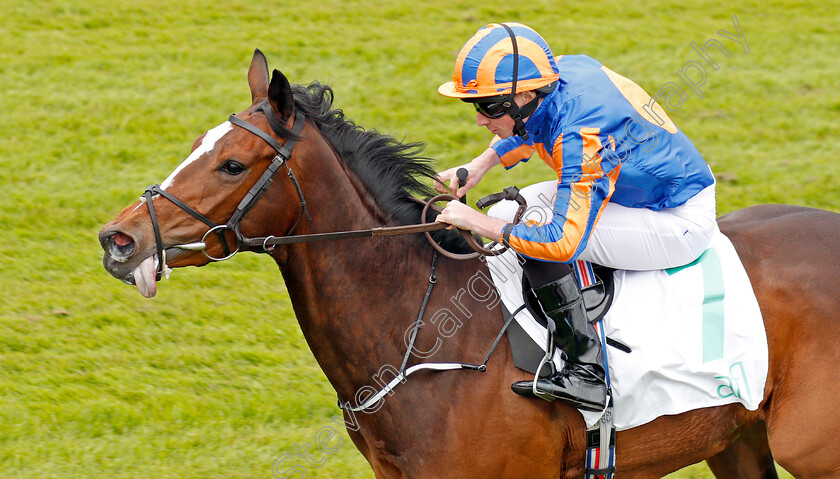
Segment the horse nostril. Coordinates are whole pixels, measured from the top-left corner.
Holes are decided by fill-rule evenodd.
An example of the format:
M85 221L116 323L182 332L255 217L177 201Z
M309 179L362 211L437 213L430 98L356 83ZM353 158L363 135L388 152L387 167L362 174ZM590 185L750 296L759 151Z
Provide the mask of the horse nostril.
M120 232L116 232L111 238L112 242L117 246L122 248L133 243L133 239L129 236Z
M134 253L135 249L135 242L132 237L120 232L115 232L107 237L107 250L116 261L124 261Z

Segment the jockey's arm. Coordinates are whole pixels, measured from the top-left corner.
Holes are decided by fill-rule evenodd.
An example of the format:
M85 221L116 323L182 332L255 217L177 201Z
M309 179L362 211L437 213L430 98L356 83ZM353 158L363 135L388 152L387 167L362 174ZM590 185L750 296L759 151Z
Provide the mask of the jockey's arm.
M453 193L456 197L460 197L479 182L486 172L501 163L508 170L521 161L527 161L535 150L532 144L525 142L517 136L501 139L497 136L483 153L464 166L468 169L469 175L465 186L457 190L457 194ZM457 201L451 201L437 218L438 222L448 223L456 227L470 230L490 240L499 241L507 223L502 220L490 217ZM450 181L450 191L455 191L453 185L457 185L457 178L456 173L459 166L440 173L437 177L444 181ZM435 182L435 188L440 192L447 192L441 183Z
M449 193L460 198L470 189L479 183L487 171L500 164L501 160L494 150L488 147L484 152L465 165L454 167L437 174L434 189L440 193ZM466 168L469 172L466 184L462 187L458 189L457 170L461 168ZM448 188L445 184L449 182Z
M599 128L573 126L553 140L555 157L551 159L558 173L557 193L545 218L538 222L525 221L511 227L507 239L512 249L527 257L546 261L569 262L575 259L583 252L603 210L614 192L620 166L602 158L602 148Z
M549 218L539 223L526 222L510 226L508 240L511 247L521 254L540 260L568 262L576 258L583 250L603 208L612 194L618 174L617 166L604 172L599 152L601 147L597 129L584 127L560 137L562 148L558 148L556 153L563 156L553 163L565 168L557 173L560 180ZM438 221L449 223L460 228L472 230L484 237L499 241L507 225L504 221L489 217L458 202L449 203L444 211L438 217ZM511 167L523 159L517 154ZM502 164L508 167L505 160L506 155L502 155ZM519 147L512 145L513 152Z

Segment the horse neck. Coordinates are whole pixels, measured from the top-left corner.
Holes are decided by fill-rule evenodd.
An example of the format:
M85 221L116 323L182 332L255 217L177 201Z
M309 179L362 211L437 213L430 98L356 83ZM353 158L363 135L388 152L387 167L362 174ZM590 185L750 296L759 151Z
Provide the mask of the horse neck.
M399 369L405 351L404 336L416 320L423 297L428 287L433 250L415 235L410 237L369 238L290 245L276 255L301 329L315 357L339 395L351 401L360 386L372 384L371 377L386 364ZM312 221L302 225L300 233L318 233L371 228L385 225L384 216L369 199L358 181L335 160L316 175L329 187L310 188L304 194L309 205ZM455 267L455 262L441 261L439 267L440 282L435 286L436 292L448 289L447 284L467 284L468 270L474 271L481 265L476 261L466 271ZM435 302L440 300L433 299L428 307L431 312ZM421 345L430 339L424 338L417 343Z

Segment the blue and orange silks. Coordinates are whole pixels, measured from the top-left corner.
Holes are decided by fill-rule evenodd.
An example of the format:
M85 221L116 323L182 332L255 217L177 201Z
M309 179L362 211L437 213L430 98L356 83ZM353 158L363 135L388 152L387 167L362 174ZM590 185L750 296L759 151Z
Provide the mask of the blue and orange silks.
M527 142L515 135L506 139L495 138L491 145L507 169L529 159L535 151L557 174L559 181L551 220L542 224L522 223L505 229L510 231L508 240L511 247L525 256L545 261L570 262L576 259L585 248L602 211L609 201L623 206L658 210L680 206L700 191L714 183L713 175L697 149L684 133L677 129L661 107L635 83L611 71L592 58L582 55L558 57L557 64L560 72L557 88L544 99L525 125L530 137Z

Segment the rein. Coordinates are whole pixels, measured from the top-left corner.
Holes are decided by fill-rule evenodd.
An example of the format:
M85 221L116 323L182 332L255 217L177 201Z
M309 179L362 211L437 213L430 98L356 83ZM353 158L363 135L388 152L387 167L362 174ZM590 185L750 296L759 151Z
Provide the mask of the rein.
M424 200L416 200L425 205L421 217L421 223L414 225L383 227L361 230L276 237L274 236L251 238L243 238L243 245L251 249L260 248L259 252L269 252L270 248L278 245L372 237L386 237L410 234L425 233L430 243L440 253L449 258L459 260L473 259L481 255L490 255L494 256L504 253L508 248L493 249L494 243L487 248L480 244L468 230L458 229L475 253L462 254L452 253L442 249L428 233L448 228L448 224L436 222L427 223L426 219L429 208L441 211L432 205L436 202L458 200L453 195L443 194ZM491 195L479 201L479 206L483 208L503 199L521 200L519 210L514 221L517 222L524 212L526 206L516 187L509 187L515 189L515 195L520 198L511 197L507 190L501 194Z
M296 235L291 235L304 215L311 220L304 196L296 178L289 165L293 149L300 137L305 121L304 115L297 111L291 133L276 119L266 99L257 108L265 114L272 129L279 136L292 136L282 145L267 133L254 125L231 114L228 120L233 124L255 134L269 144L277 154L257 181L240 202L228 221L223 224L217 224L159 186L154 184L145 190L143 196L148 206L155 237L159 262L155 278L159 281L167 269L159 224L152 199L158 195L168 200L209 227L199 242L169 246L185 250L200 251L213 261L223 261L231 258L242 249L264 253L278 245L372 237L386 237L409 234L424 233L435 250L432 263L428 287L417 318L413 326L411 338L398 375L386 386L358 406L351 406L338 399L339 407L349 411L364 411L370 409L386 395L413 373L420 370L446 370L465 369L484 372L488 362L513 319L525 306L521 306L506 319L482 364L460 363L421 363L407 368L432 290L437 279L435 271L439 253L447 257L460 260L476 258L481 255L500 255L508 249L507 245L494 249L495 243L491 243L487 249L475 239L470 231L458 229L466 241L476 252L468 254L457 254L448 252L435 242L429 233L447 228L448 224L437 222L426 223L428 211L436 202L458 200L455 196L444 194L433 197L425 201L415 200L424 204L420 224L349 231ZM301 212L295 223L283 237L245 237L240 230L240 222L268 189L277 173L284 165L300 201ZM518 223L528 206L516 187L508 187L504 191L481 199L476 206L484 208L504 199L517 201L519 206L513 223ZM206 239L212 233L218 235L225 256L215 257L207 253ZM237 239L236 247L232 252L225 236L225 231L232 231Z
M277 154L263 173L241 201L228 221L218 225L157 185L150 186L144 191L143 198L148 206L156 242L158 262L155 280L160 280L167 269L160 228L152 199L158 195L168 200L209 227L199 242L174 245L169 247L185 250L200 251L212 261L223 261L231 258L242 249L265 254L278 245L372 237L385 237L409 234L424 233L433 247L444 256L458 260L472 259L482 255L498 255L507 251L507 245L494 250L495 242L486 248L476 240L470 231L459 229L465 240L476 252L467 254L450 253L438 245L428 233L448 228L448 224L436 222L426 223L428 210L435 202L457 200L454 196L445 194L436 196L425 201L420 224L338 232L292 235L304 215L311 221L311 217L303 194L296 177L288 163L305 124L304 114L296 112L291 132L275 117L268 100L263 100L256 109L264 113L272 130L279 136L291 136L283 145L260 128L231 114L228 121L258 136L272 147ZM240 222L268 189L277 173L284 165L300 201L301 212L294 224L284 236L246 237L240 232ZM502 199L516 200L520 204L514 223L525 213L526 204L516 188L510 186L505 192L484 198L477 204L482 208ZM216 257L207 253L207 237L212 233L216 234L222 246L224 256ZM236 248L231 250L225 231L232 231L236 239Z
M440 253L449 258L459 260L473 259L481 255L498 255L507 251L507 246L494 250L495 242L485 249L468 230L457 229L474 252L466 254L451 253L438 245L428 233L448 228L448 224L436 222L426 223L428 209L441 210L433 206L435 202L457 200L454 196L446 194L439 195L424 201L416 200L424 205L420 224L347 231L298 235L291 235L304 215L311 220L305 199L293 172L287 163L296 142L291 140L282 145L258 128L232 114L228 121L259 136L275 149L277 155L258 181L244 197L231 217L225 224L218 225L199 213L177 198L156 185L148 187L143 196L148 205L157 246L158 258L162 259L159 264L157 281L165 269L165 256L158 221L151 199L156 195L162 196L189 214L210 227L199 242L174 245L169 247L193 251L200 251L213 261L223 261L231 258L242 249L262 253L270 252L274 247L280 245L374 237L387 237L410 234L425 233L431 245ZM301 213L295 223L284 236L244 237L239 228L240 222L268 188L280 167L284 165L300 199ZM489 196L479 201L478 206L483 208L503 199L517 200L520 204L514 223L525 213L526 203L515 187L509 187L505 192ZM218 235L225 256L215 257L206 252L206 239L212 233ZM223 233L227 230L234 232L237 242L236 247L232 252ZM303 115L297 113L292 133L299 135L304 123ZM261 109L273 118L270 108L265 105Z

